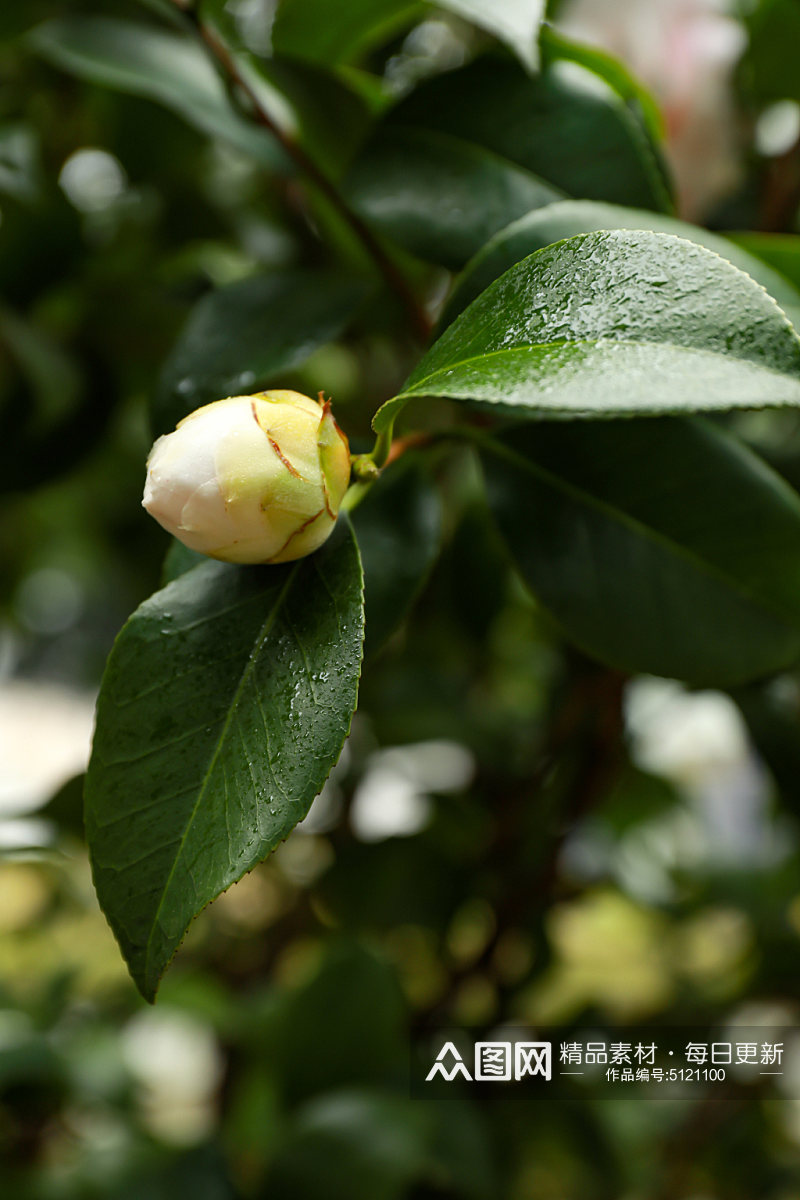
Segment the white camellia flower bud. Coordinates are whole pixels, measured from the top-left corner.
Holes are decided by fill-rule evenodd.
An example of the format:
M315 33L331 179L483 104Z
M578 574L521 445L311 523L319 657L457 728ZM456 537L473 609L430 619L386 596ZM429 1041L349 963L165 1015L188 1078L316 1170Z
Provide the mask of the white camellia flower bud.
M218 559L238 563L280 563L300 558L316 550L331 534L350 476L349 444L333 417L330 406L293 391L279 390L223 399L200 408L181 421L175 431L158 439L150 452L143 506L166 529L189 548Z

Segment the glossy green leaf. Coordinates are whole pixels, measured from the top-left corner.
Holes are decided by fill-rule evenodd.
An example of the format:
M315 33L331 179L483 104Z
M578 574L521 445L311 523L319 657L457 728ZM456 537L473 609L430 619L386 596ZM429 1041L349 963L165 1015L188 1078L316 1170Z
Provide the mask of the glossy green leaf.
M450 267L461 267L494 233L529 210L568 195L668 210L671 204L650 139L624 100L601 78L576 62L553 62L533 80L521 67L504 59L486 57L424 83L387 115L350 172L346 185L352 202L384 233L417 254Z
M362 578L357 546L345 519L319 553L284 566L244 568L209 562L188 572L146 601L123 628L110 657L99 696L94 747L87 775L85 821L98 897L141 993L152 1001L161 977L196 913L275 848L305 815L340 753L356 703L362 640Z
M283 153L269 134L237 113L228 96L223 81L201 46L189 38L155 27L114 18L94 16L71 16L52 20L34 30L28 38L32 48L57 66L91 82L154 100L177 112L191 124L205 133L224 139L266 165L273 168L285 163Z
M348 183L350 198L382 232L422 258L458 270L486 240L515 215L559 199L564 193L534 174L485 148L437 131L385 125L370 144L365 157L357 161Z
M538 66L538 34L544 12L544 0L503 0L502 4L494 0L438 0L439 7L447 9L491 33L509 46L523 63L531 70Z
M280 0L272 30L272 46L276 53L326 64L351 62L372 48L400 33L417 19L434 16L436 8L447 10L484 29L508 45L530 69L537 63L537 35L544 5L542 0L440 0L423 3L418 0L351 0L337 9L336 18L332 20L329 0Z
M195 567L204 564L207 560L207 556L189 548L173 537L163 562L161 574L161 586L164 587Z
M229 395L252 393L273 381L277 375L301 364L316 348L340 334L367 293L363 282L330 273L296 269L252 277L210 293L197 304L163 368L153 406L153 422L156 432L170 431L184 415L204 404Z
M327 64L350 61L373 45L413 22L416 16L425 9L416 0L348 0L348 4L338 5L334 16L329 0L280 0L272 28L272 46L275 53Z
M661 233L614 231L582 235L551 245L518 263L487 288L449 327L418 364L399 396L385 404L375 418L375 428L384 429L410 397L441 396L466 400L503 412L584 417L723 410L800 404L800 341L776 303L748 276L712 252L680 238Z
M443 329L479 294L510 267L532 253L559 240L594 231L617 229L646 230L673 234L706 247L747 273L765 288L784 310L796 326L800 326L800 293L784 275L733 241L677 219L641 210L589 201L566 200L531 212L495 235L466 267L449 299L439 324Z
M664 121L655 99L639 80L632 75L622 61L611 54L595 46L582 43L567 37L553 26L547 25L542 29L541 38L542 52L546 62L551 62L560 59L578 63L602 78L641 120L651 136L654 144L660 142L664 132Z
M421 464L402 462L390 468L377 481L352 516L363 564L365 581L366 647L368 652L378 649L406 615L423 585L436 558L440 546L442 515L439 495L428 473Z
M800 496L746 447L701 419L664 419L583 424L542 422L515 429L487 448L484 457L490 505L522 577L571 640L593 656L625 670L677 677L693 683L726 686L782 668L800 657Z

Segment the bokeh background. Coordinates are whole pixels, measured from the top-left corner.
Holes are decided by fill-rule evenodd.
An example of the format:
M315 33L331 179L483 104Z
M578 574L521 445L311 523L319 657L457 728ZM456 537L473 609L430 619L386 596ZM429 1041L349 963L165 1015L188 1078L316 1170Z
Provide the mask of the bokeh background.
M295 181L196 131L166 107L74 77L42 55L28 28L76 10L142 18L136 4L32 0L0 13L0 556L0 1193L9 1200L283 1199L740 1200L796 1200L800 1185L800 957L800 676L787 675L733 694L693 692L667 680L617 678L567 649L509 573L480 505L480 483L468 454L441 458L436 487L415 519L438 533L442 550L404 627L368 653L359 712L343 757L308 817L273 855L197 919L152 1009L139 1000L94 897L82 833L81 792L99 676L115 634L131 610L158 586L167 537L139 509L154 381L192 306L208 289L267 270L318 265L323 252ZM681 215L715 229L771 232L774 263L799 280L800 124L800 4L787 0L727 6L720 0L575 0L551 8L561 29L621 57L661 104ZM447 1027L482 1033L509 1022L577 1031L608 1023L789 1026L785 1075L776 1083L651 1093L587 1092L555 1106L539 1088L412 1097L407 1082L411 1049ZM338 418L358 445L375 407L402 383L415 354L386 298L279 383L334 394ZM395 95L479 52L483 36L459 18L413 3L354 59ZM737 428L791 479L800 479L798 419L747 417ZM272 10L267 0L232 0L228 6L253 51L267 48ZM445 294L445 275L410 260L406 269L431 298ZM354 252L330 220L325 231L342 258Z

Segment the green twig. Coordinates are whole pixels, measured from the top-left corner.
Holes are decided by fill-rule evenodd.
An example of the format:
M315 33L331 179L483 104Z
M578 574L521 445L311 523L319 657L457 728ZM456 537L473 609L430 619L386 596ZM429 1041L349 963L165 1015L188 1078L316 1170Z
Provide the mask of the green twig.
M342 507L348 512L358 505L379 477L383 470L410 450L426 446L443 439L443 435L430 433L412 433L393 442L393 431L394 421L377 434L372 452L351 456L351 465L354 481L345 496Z

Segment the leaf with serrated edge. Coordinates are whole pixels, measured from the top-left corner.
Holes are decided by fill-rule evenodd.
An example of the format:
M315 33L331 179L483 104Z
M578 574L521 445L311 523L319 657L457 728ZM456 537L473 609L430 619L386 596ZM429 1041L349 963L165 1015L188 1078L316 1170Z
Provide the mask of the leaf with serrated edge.
M145 998L153 1000L162 975L196 913L273 850L304 817L341 751L356 704L363 635L363 587L358 548L346 517L329 540L315 555L285 565L243 568L209 561L186 573L145 602L125 625L110 656L98 703L96 732L85 792L85 820L97 894L135 980Z
M410 397L438 396L469 401L505 414L593 418L800 405L800 341L777 303L751 278L709 250L669 234L613 230L578 236L553 244L519 262L493 283L454 321L418 364L401 393L381 407L374 420L375 429L385 429Z

